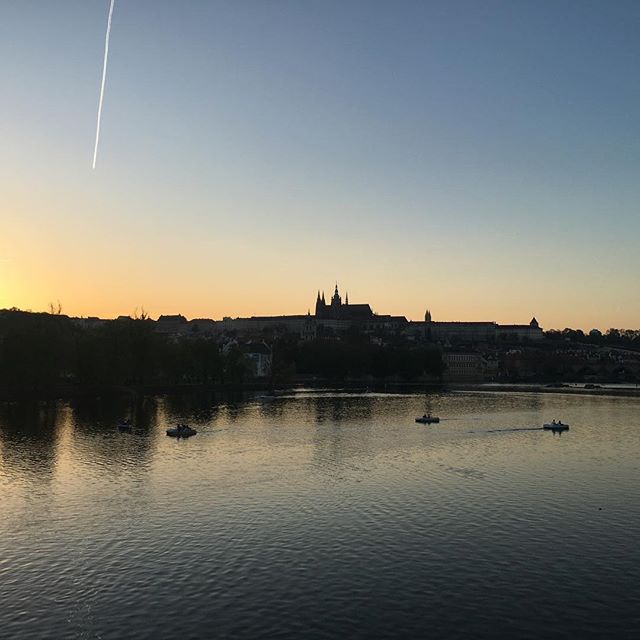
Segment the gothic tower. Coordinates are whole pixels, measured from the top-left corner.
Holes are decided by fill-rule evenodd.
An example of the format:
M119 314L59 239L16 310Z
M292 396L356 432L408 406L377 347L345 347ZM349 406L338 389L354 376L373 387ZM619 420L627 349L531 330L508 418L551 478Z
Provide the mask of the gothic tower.
M325 300L324 291L321 296L319 289L318 291L315 308L315 313L316 317L322 317L326 316L326 310L327 306Z
M331 300L331 307L340 307L342 304L342 300L340 295L339 294L337 282L336 282L334 294Z

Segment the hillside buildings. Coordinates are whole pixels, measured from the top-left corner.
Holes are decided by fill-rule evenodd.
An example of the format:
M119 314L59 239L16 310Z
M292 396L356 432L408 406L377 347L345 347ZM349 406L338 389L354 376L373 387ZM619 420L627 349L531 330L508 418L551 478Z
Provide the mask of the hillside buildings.
M534 317L529 324L515 325L501 325L493 321L435 321L428 309L423 321L410 321L404 316L383 315L374 312L369 303L351 303L347 293L343 299L336 282L333 294L328 302L324 292L318 291L313 314L266 316L258 316L234 318L226 317L221 321L202 319L188 321L182 315L160 316L157 323L157 331L168 335L183 336L191 334L201 335L230 334L252 338L270 333L292 334L305 341L320 337L336 339L347 332L354 331L381 339L392 336L404 337L412 341L429 342L445 345L466 344L489 344L537 341L543 339L543 331Z
M375 312L369 303L351 303L347 292L343 298L336 283L332 296L328 300L324 292L317 291L313 315L310 311L303 315L259 316L244 318L227 318L215 323L216 330L222 335L234 340L245 340L252 344L280 335L295 336L301 343L319 338L333 340L351 339L358 334L373 344L432 344L440 347L446 368L445 378L452 380L493 380L497 378L498 360L496 353L502 346L539 342L545 337L535 317L526 325L501 325L493 321L435 321L428 309L422 321L410 321L404 316L383 315ZM267 354L253 354L251 364L261 371L260 358L268 358ZM177 326L186 330L186 326L167 319L166 326Z
M494 321L484 322L451 322L433 321L430 310L426 310L424 322L411 322L411 330L429 341L438 342L480 342L484 343L507 342L537 341L543 339L544 335L535 317L527 325L500 325Z
M95 317L73 318L59 314L23 312L17 309L0 310L0 345L5 349L4 356L15 358L20 344L30 347L34 359L46 354L50 339L59 339L63 345L77 348L77 378L93 383L107 372L119 380L141 381L140 362L159 364L154 375L165 380L192 383L196 378L208 382L216 375L223 381L241 380L244 375L257 380L273 380L296 375L298 380L346 376L380 380L395 376L396 381L434 377L448 381L544 382L583 381L591 384L612 381L638 384L640 380L640 331L611 329L605 333L568 329L543 333L535 317L528 324L502 325L491 321L469 322L435 320L429 310L421 321L410 321L404 316L378 315L368 303L352 304L347 294L343 299L337 285L330 300L317 291L314 313L215 320L203 318L189 320L182 315L162 315L155 322L146 315L105 320ZM57 374L66 383L70 374L65 368ZM88 363L101 362L95 371ZM153 358L147 358L150 349L155 351Z

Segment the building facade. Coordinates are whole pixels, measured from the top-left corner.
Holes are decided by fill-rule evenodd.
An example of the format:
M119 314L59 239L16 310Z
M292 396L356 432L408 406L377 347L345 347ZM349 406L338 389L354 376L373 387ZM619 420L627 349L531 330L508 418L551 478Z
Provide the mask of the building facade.
M336 282L334 293L328 305L325 301L325 296L323 291L322 296L318 290L315 308L315 316L316 320L341 320L353 322L365 322L374 316L373 312L369 304L350 304L348 298L348 293L346 294L344 304Z
M544 333L534 317L528 325L500 325L494 321L465 322L455 321L451 322L443 321L433 321L430 310L426 310L424 322L411 322L408 329L411 334L422 338L427 341L439 343L485 343L535 341L543 339Z
M310 311L305 315L259 316L235 318L226 317L220 322L203 319L188 321L181 315L161 316L157 323L157 331L171 336L190 335L212 335L224 332L261 339L265 333L286 333L297 335L300 340L307 341L317 337L336 338L354 328L362 333L379 338L404 336L410 340L436 343L441 345L510 343L542 340L544 333L534 317L528 325L500 325L493 321L459 322L434 321L428 309L423 321L409 321L403 316L381 315L374 312L368 303L349 303L348 292L343 300L336 283L331 299L327 303L324 292L318 291L313 315Z

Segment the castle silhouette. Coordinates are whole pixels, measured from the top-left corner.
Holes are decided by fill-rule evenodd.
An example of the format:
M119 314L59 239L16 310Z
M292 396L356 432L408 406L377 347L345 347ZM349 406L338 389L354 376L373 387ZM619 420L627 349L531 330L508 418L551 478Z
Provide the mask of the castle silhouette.
M350 304L348 298L348 292L345 296L345 302L343 303L336 282L334 293L329 304L326 303L324 292L318 291L315 309L315 317L319 319L329 320L365 321L373 317L374 314L369 304Z
M179 335L193 331L211 332L232 331L238 335L257 336L268 330L285 331L306 340L330 336L337 337L352 329L375 336L402 336L410 341L424 341L444 344L453 343L494 343L498 341L513 342L543 340L544 334L535 317L527 324L517 324L501 325L494 321L441 321L432 319L431 311L427 310L423 320L409 320L403 315L376 314L368 303L351 304L347 293L343 302L336 282L333 295L327 304L324 292L317 291L314 316L309 308L308 314L241 317L237 318L225 317L220 322L209 319L198 319L188 322L184 316L159 316L157 331L171 335Z

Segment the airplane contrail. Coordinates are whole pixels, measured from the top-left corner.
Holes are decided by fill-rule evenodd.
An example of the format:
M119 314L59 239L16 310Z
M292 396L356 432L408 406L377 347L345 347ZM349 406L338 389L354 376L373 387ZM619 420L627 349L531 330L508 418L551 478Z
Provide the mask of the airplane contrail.
M99 141L101 120L104 92L106 77L110 35L113 11L115 0L110 0L110 4L105 41L105 46L103 68L101 84L97 119L96 134L93 158L92 169L95 169L96 165L97 154Z

